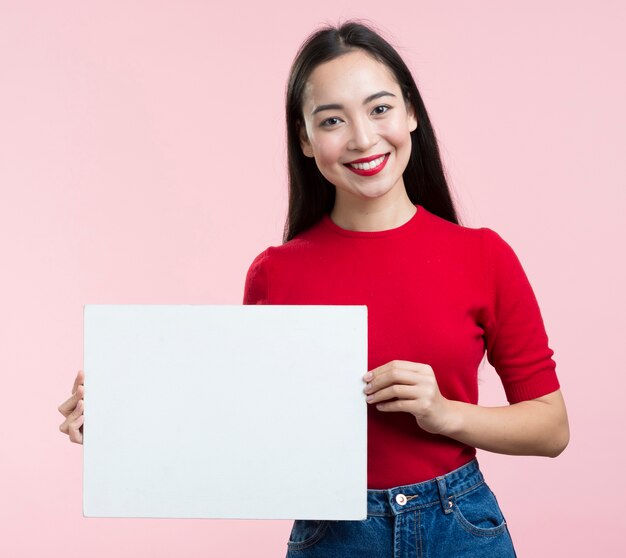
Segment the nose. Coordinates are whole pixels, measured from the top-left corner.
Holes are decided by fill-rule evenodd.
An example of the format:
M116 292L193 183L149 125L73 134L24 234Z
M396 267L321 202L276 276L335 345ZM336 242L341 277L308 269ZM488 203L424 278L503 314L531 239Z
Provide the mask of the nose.
M352 133L347 148L353 150L366 151L376 144L378 140L377 134L374 128L374 124L365 119L357 119L353 121L351 128Z

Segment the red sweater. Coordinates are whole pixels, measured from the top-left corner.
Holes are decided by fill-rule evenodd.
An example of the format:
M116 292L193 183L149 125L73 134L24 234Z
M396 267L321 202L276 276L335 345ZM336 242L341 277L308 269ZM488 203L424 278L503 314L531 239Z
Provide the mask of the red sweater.
M493 230L486 228L473 229L448 222L417 204L417 212L408 222L394 229L373 232L351 231L340 228L326 215L316 224L283 245L269 247L254 259L246 276L244 304L305 305L368 305L368 370L392 360L405 360L429 364L433 369L441 392L446 398L478 404L477 369L485 353L500 377L509 403L536 398L559 389L554 362L538 304L521 264L511 247ZM476 455L476 449L446 436L430 434L420 428L410 413L380 411L368 404L368 489L383 489L420 482L448 472L467 463Z

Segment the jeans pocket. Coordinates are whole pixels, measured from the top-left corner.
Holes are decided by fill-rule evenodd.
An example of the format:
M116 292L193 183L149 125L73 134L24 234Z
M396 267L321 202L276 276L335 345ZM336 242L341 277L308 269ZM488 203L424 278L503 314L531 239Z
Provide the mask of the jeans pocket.
M310 519L304 520L296 519L293 524L289 539L287 543L288 548L292 550L301 550L310 547L321 540L329 524L329 520L316 520Z
M458 523L468 532L476 535L485 536L494 536L499 534L507 529L506 521L498 504L494 494L484 481L480 485L461 495L452 498L454 516Z

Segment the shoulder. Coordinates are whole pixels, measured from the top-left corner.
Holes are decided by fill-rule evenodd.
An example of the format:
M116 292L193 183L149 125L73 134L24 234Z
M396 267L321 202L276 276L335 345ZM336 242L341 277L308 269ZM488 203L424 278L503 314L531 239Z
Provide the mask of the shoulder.
M484 249L487 248L498 251L504 251L511 249L510 245L503 239L501 235L492 229L487 227L472 227L451 222L436 215L423 208L424 214L424 221L431 232L445 238L452 240L474 244Z
M328 240L327 236L322 229L321 222L300 233L290 240L279 245L273 245L268 247L256 257L252 264L268 268L291 262L298 263L298 261L310 258L313 253L328 248Z
M472 270L490 283L506 284L508 280L524 279L525 274L520 260L512 247L498 232L488 227L472 227L456 224L448 221L429 212L425 212L423 222L427 224L425 228L425 241L428 245L434 257L446 260L458 270L467 273Z
M521 268L520 260L512 247L498 232L486 227L478 229L482 235L483 249L491 270L501 269L510 271Z
M244 298L244 304L252 304L265 303L269 300L271 284L279 280L282 275L287 274L295 270L302 269L316 259L313 255L317 252L321 252L320 248L323 243L318 239L317 225L301 233L287 242L280 245L273 245L266 248L253 259L246 274Z
M423 213L422 220L428 239L430 239L434 245L454 251L458 251L467 255L475 256L477 252L484 252L485 244L490 241L489 236L497 234L490 229L483 227L472 227L451 222L421 207Z
M268 300L269 278L268 266L269 262L268 255L269 249L266 249L256 256L253 260L248 269L245 280L243 304L266 304Z

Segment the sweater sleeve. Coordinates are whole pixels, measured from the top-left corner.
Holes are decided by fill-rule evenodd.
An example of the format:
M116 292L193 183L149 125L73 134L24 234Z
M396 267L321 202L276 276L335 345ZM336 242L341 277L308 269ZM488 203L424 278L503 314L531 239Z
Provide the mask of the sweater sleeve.
M246 275L243 299L243 305L268 304L269 296L269 273L268 269L269 265L268 259L269 247L256 257L251 264Z
M552 358L553 352L548 345L548 339L541 313L533 290L518 258L511 247L495 231L483 227L483 240L487 263L487 304L484 327L484 335L488 360L500 376L509 404L540 397L560 388L556 373L556 364Z

